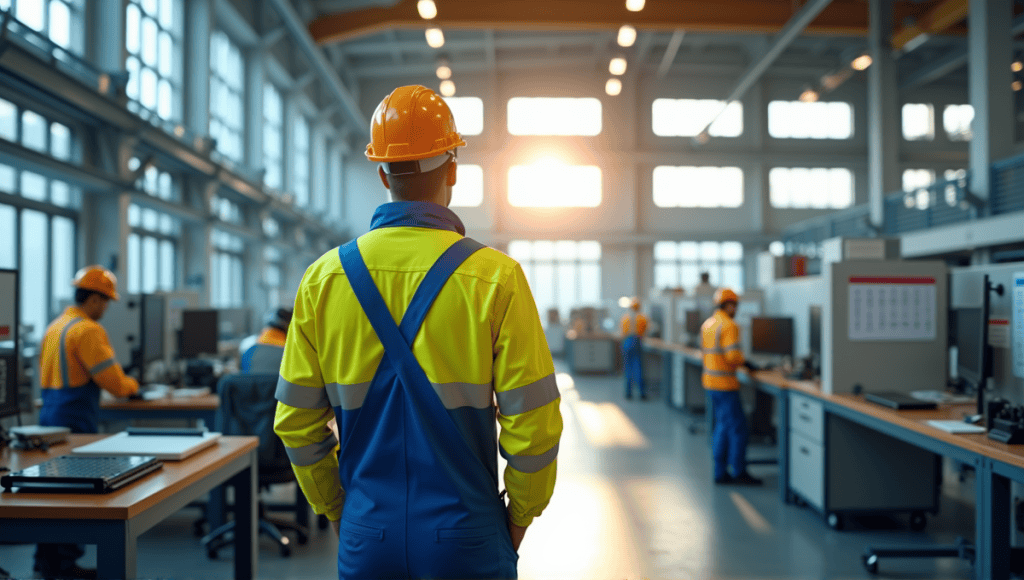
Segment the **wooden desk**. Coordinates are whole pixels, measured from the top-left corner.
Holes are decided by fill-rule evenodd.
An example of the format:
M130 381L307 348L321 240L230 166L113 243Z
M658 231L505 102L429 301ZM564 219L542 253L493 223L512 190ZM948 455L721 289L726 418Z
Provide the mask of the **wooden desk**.
M208 429L214 430L216 412L221 401L216 393L196 397L166 398L148 401L144 400L101 400L99 417L99 421L145 419L202 419Z
M23 543L75 543L96 545L99 578L122 579L136 577L136 542L138 536L198 497L225 483L235 487L235 580L254 578L257 570L257 457L258 437L222 437L216 444L182 461L165 461L162 469L110 494L0 493L0 542ZM71 435L68 443L52 447L48 451L16 451L6 447L0 454L0 463L16 471L68 453L74 448L103 438L107 435ZM197 558L202 559L202 549L197 545Z

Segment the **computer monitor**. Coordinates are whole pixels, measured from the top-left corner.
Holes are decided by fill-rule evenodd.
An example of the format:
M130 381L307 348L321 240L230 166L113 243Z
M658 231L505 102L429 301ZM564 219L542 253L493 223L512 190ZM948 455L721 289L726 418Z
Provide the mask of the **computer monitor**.
M183 310L182 315L182 324L179 354L179 358L195 358L202 354L218 354L218 336L219 332L218 317L218 311L214 309L203 309L201 310Z
M142 326L139 333L142 338L140 349L142 356L142 364L164 359L164 346L166 311L166 298L160 295L144 295L142 299L142 310L140 318Z
M18 387L18 380L17 357L14 353L5 353L0 354L0 418L18 415L20 411Z
M19 339L18 334L20 309L19 304L20 294L19 271L11 269L0 269L0 418L18 415L20 411L18 384ZM0 427L0 441L4 430Z
M751 349L756 354L793 356L793 319L780 317L751 317L752 338Z
M957 353L957 373L960 378L966 380L976 386L980 383L983 369L982 337L984 331L983 324L982 308L960 308L953 310L955 325Z
M813 357L820 359L822 350L822 307L817 305L813 305L809 307L809 354Z
M251 334L251 310L248 308L225 308L219 310L218 325L220 339L227 340L242 338Z
M685 314L686 330L689 335L698 336L701 334L701 327L703 323L700 310L687 310Z

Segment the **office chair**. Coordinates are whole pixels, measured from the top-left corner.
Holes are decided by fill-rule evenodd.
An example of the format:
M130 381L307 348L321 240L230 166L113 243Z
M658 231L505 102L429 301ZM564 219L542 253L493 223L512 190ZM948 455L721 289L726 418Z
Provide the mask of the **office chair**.
M261 490L272 485L296 481L282 442L274 432L273 425L277 401L274 397L278 376L269 374L230 374L223 377L218 381L217 390L221 401L217 413L217 430L225 435L254 435L259 437L258 458L258 485ZM260 500L258 514L258 532L273 538L279 546L282 557L289 557L291 552L291 541L281 533L281 528L294 531L300 545L307 542L309 533L307 528L297 523L268 517L269 506ZM201 543L206 548L208 557L215 559L219 550L233 542L228 536L234 529L235 522L227 522L202 538ZM291 509L308 509L308 504L303 502Z

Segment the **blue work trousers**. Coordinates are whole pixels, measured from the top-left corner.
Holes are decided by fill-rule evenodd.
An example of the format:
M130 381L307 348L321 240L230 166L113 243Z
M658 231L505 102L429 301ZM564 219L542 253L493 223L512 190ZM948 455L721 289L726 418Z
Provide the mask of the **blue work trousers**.
M623 350L623 361L625 381L625 396L630 397L631 393L632 383L636 383L640 396L645 398L646 392L643 377L643 357L642 342L639 337L632 336L624 339L622 348Z
M731 468L733 477L745 472L746 466L745 460L748 431L739 391L720 391L708 390L713 412L714 424L712 439L712 447L714 463L714 479L721 479L727 475L727 465Z

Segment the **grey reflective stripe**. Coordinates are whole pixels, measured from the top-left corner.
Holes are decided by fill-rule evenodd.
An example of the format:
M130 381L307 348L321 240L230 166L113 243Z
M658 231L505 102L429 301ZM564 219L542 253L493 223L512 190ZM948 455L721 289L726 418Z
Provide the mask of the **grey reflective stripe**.
M715 332L714 343L714 348L719 349L721 348L721 342L720 340L721 336L722 326L720 323L716 328Z
M292 383L286 380L282 377L279 377L275 393L275 398L282 403L292 407L307 409L316 409L329 407L328 398L324 388L310 387L303 386Z
M722 371L705 369L703 373L710 376L723 377L735 377L735 371Z
M557 456L559 444L556 444L553 448L542 454L534 456L518 456L508 453L504 448L499 445L499 451L502 457L506 459L509 465L514 469L523 473L534 473L542 469L553 462Z
M325 387L327 397L333 407L340 407L344 410L353 410L361 407L370 387L370 381L365 383L351 384L328 383Z
M118 363L114 357L112 357L95 365L89 370L89 373L92 377L96 375Z
M724 348L725 351L741 350L741 347L738 343Z
M65 389L70 387L69 374L69 369L66 352L66 338L69 331L72 327L83 320L80 316L71 320L63 329L60 337L59 348L59 357L62 381L62 385Z
M313 465L329 455L337 444L337 440L331 432L328 437L320 442L307 445L297 448L293 448L285 447L286 452L292 464L301 467Z
M463 407L470 407L478 409L486 409L491 407L493 399L492 394L493 388L490 383L482 384L464 383L456 382L454 383L431 383L434 390L444 405L446 409L453 409Z
M521 414L541 407L558 399L560 395L555 377L553 373L532 383L506 391L496 393L499 409L502 415L509 416Z
M706 354L724 354L724 350L720 348L705 348L707 349L703 349L703 353Z

